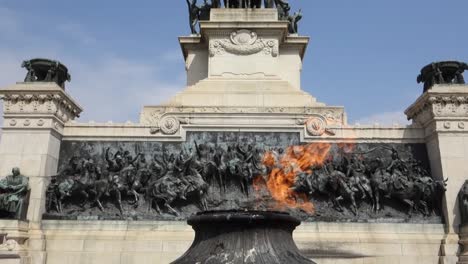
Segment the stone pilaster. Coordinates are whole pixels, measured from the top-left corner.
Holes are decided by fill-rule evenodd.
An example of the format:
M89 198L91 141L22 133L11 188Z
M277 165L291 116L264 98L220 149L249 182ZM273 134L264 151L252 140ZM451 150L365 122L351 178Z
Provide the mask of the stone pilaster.
M0 90L0 94L4 104L4 124L0 146L0 176L8 175L12 167L19 167L23 175L28 176L31 188L27 218L29 222L29 233L28 248L32 263L43 263L45 258L43 251L45 247L40 222L45 209L46 189L52 176L57 173L59 153L62 135L65 124L79 116L82 111L81 107L58 85L53 82L32 82L28 83L20 83Z
M447 232L448 235L441 251L446 259L444 263L454 263L458 249L458 237L460 221L460 215L457 196L460 189L464 183L468 176L468 85L448 84L442 85L435 85L418 98L415 103L408 108L405 112L409 119L413 119L413 125L420 126L425 129L425 140L427 145L433 176L440 179L449 179L447 183L447 191L443 203Z

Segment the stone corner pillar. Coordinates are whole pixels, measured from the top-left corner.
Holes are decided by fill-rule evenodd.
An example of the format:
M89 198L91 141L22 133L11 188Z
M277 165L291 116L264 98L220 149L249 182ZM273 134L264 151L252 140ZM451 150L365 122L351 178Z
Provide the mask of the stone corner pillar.
M446 192L443 201L443 211L447 234L442 243L441 248L443 263L456 263L459 250L458 244L460 228L460 212L458 202L458 194L465 181L468 177L468 84L434 84L421 95L404 113L412 120L414 126L418 126L424 128L425 132L425 141L427 146L432 173L434 178L439 180L448 179Z
M27 237L23 244L25 252L20 260L33 264L44 264L46 259L44 235L41 229L41 222L42 216L45 211L46 195L46 190L52 176L57 174L59 154L62 136L65 124L77 118L82 111L81 107L64 91L64 85L56 82L33 81L16 84L0 90L0 97L3 101L4 124L0 146L0 178L10 174L13 167L19 167L22 175L29 177L30 194L26 221L20 223L26 223L29 227L24 231ZM9 230L9 234L14 231Z
M57 169L61 139L65 123L75 119L82 112L82 108L57 84L53 82L30 82L26 83L20 83L0 90L0 94L4 104L4 124L0 146L0 177L10 174L13 167L19 167L23 175L29 177L31 191L28 209L27 218L30 222L39 222L45 209L45 193L50 177L57 173Z

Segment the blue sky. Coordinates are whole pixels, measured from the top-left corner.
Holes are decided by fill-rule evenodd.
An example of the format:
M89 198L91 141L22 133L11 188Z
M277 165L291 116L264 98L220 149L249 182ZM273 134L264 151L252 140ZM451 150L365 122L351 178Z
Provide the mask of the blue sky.
M22 60L37 57L45 57L60 60L69 67L73 80L66 89L85 109L80 121L114 122L137 121L142 106L160 103L184 88L185 74L183 58L176 37L189 34L186 2L182 0L99 1L93 0L66 1L61 0L0 0L0 88L24 79L25 71L19 67ZM302 8L304 17L300 24L300 34L312 37L304 62L302 87L327 105L345 106L350 123L375 123L390 124L405 121L402 111L422 93L422 86L416 83L416 77L421 67L433 61L452 59L468 61L467 0L347 0L335 1L289 0L294 10Z

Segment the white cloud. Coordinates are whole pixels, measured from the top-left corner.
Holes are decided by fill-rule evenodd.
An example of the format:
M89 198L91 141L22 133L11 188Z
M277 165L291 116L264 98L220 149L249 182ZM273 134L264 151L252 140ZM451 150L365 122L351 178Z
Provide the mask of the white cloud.
M92 64L73 60L69 60L67 63L73 66L73 80L69 87L70 92L77 98L79 103L84 107L83 120L90 120L103 121L112 120L118 122L123 122L127 120L138 121L136 120L143 105L151 105L158 104L177 92L182 86L181 82L168 83L161 80L161 73L157 67L153 65L149 65L139 62L128 60L116 57L103 59Z
M62 39L43 39L36 41L39 37L35 32L30 30L21 16L11 11L0 7L0 37L8 41L0 44L0 87L4 87L23 80L26 72L19 68L23 60L35 57L44 57L54 59L58 59L68 67L72 76L72 82L67 84L67 91L84 109L82 121L94 120L98 122L103 122L110 120L117 122L124 122L128 120L137 121L142 105L153 105L165 101L183 87L183 78L176 74L170 84L165 80L162 66L158 64L151 64L119 56L105 55L83 58L82 54L76 54L67 49ZM81 24L71 23L58 23L62 25L57 29L82 44L91 45L96 41ZM175 52L170 51L161 54L161 58L172 61L175 57ZM5 27L2 22L8 23L12 27ZM9 16L2 17L2 13Z
M360 118L354 122L363 125L372 125L377 123L381 125L393 125L395 124L406 125L411 123L408 121L406 116L403 111L396 111L392 112L386 112L374 114L366 117Z

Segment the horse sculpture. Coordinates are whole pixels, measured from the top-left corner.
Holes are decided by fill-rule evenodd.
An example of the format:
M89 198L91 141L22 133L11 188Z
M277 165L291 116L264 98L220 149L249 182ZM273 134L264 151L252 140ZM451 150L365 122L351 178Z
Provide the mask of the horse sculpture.
M333 205L339 212L343 212L344 209L340 201L344 200L349 202L351 205L351 210L353 214L357 215L357 206L354 192L347 183L345 174L335 169L333 164L329 163L322 166L321 170L312 170L312 174L304 173L300 174L294 185L291 189L296 192L304 192L310 194L318 193L326 196Z
M146 195L148 202L148 213L154 207L159 214L163 213L160 207L160 204L172 214L178 217L179 212L171 206L176 200L180 200L181 196L185 196L185 199L192 201L198 201L201 210L207 210L208 208L205 198L205 196L209 188L208 184L201 179L201 177L194 175L190 176L198 178L194 181L190 182L194 185L184 194L182 194L181 182L179 179L169 176L165 176L155 182L151 183L147 190Z
M382 208L382 197L397 199L398 200L407 206L407 214L411 216L415 208L421 211L425 216L429 216L445 191L445 187L448 179L441 181L433 181L432 177L426 176L420 177L413 180L405 181L404 186L399 187L396 183L397 179L388 172L380 159L376 159L373 163L377 165L372 175L371 180L371 184L374 194L373 207L375 211L380 211Z

